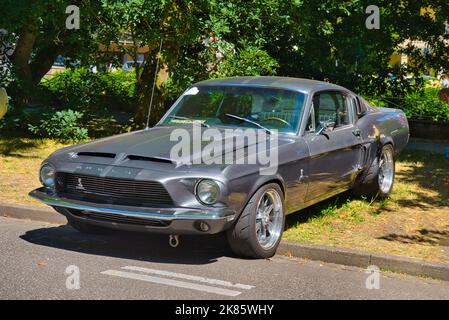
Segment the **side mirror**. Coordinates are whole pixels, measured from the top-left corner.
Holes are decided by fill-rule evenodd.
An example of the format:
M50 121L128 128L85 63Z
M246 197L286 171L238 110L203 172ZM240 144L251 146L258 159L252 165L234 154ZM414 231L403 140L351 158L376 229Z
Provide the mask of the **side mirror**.
M322 125L316 133L317 136L322 135L323 135L328 139L330 139L329 135L326 132L328 129L335 126L335 123L333 122L327 122Z
M320 128L316 133L317 136L324 134L327 129L325 126L324 126Z

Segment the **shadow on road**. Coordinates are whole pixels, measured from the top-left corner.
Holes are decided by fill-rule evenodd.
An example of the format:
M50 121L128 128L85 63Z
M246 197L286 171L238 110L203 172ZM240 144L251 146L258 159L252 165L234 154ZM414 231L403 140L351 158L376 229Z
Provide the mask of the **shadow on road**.
M168 243L168 235L143 234L129 233L119 231L106 235L93 235L81 234L69 226L59 226L57 227L43 228L29 231L19 237L22 239L33 244L88 254L114 257L119 258L162 263L174 263L198 265L210 264L216 262L219 257L232 255L227 246L226 240L223 234L208 236L180 236L180 245L176 248L170 247Z

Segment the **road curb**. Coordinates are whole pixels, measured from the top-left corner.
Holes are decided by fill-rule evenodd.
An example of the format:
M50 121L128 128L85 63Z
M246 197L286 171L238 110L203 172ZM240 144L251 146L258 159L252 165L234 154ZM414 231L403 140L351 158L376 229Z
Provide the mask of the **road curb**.
M404 273L416 276L424 276L449 281L449 264L425 262L417 259L407 258L399 256L382 254L377 254L343 248L318 245L295 243L294 242L282 241L276 253L294 257L344 265L365 268L371 265L377 266L381 269ZM12 205L0 204L0 216L61 224L67 223L66 218L52 209L21 205Z
M376 266L382 270L386 270L418 276L423 276L441 280L449 281L449 264L426 262L421 260L392 255L371 253L349 249L326 246L308 244L304 244L285 241L282 241L276 253L300 258L320 261L364 268L371 266Z
M19 205L14 205L0 204L0 216L22 219L26 219L51 223L62 224L68 223L67 222L66 218L62 215L50 208L43 208L35 206Z

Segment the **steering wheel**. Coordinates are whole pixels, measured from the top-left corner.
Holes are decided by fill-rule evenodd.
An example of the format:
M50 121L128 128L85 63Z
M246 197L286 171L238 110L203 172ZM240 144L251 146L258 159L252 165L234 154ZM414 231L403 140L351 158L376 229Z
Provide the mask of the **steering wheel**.
M271 117L264 119L261 121L266 121L275 120L287 125L290 127L291 127L291 124L287 121L281 118L277 117Z

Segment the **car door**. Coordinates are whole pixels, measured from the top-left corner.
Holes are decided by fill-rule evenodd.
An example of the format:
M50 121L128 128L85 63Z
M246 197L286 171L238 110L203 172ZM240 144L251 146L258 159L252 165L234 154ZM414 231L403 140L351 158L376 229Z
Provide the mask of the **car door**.
M355 98L349 93L341 91L322 91L314 94L312 108L310 108L310 115L305 134L305 140L309 149L308 180L309 182L306 201L311 201L332 196L348 188L353 182L361 167L362 153L360 132L355 123Z
M287 145L287 148L281 147L279 154L280 159L283 163L279 168L279 173L284 178L286 189L285 193L286 203L286 212L291 213L300 210L305 206L308 184L306 177L307 176L309 159L308 147L306 143L303 139L297 137L295 138L295 143Z

